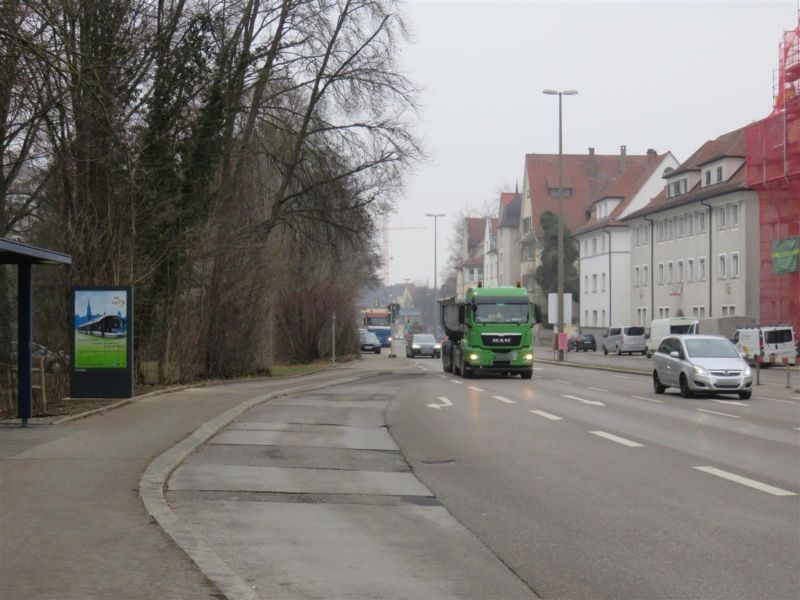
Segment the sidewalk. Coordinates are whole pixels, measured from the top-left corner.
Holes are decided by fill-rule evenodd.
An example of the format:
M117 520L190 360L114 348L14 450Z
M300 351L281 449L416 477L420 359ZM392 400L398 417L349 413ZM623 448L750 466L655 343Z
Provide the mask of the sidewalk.
M371 366L358 363L310 375L301 379L267 380L192 389L140 399L116 410L60 425L0 426L0 597L19 599L53 599L124 598L183 599L220 598L219 592L147 514L139 497L139 483L143 472L154 458L224 411L265 393L294 389L311 384L324 385L348 375L361 376L390 366L382 361Z

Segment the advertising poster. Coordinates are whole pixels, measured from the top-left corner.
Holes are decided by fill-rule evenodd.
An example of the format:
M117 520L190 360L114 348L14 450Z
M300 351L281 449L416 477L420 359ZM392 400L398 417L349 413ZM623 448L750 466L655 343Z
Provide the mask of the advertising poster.
M108 290L98 289L87 290L78 288L74 292L74 369L128 369L128 338L129 295L126 290L117 288Z

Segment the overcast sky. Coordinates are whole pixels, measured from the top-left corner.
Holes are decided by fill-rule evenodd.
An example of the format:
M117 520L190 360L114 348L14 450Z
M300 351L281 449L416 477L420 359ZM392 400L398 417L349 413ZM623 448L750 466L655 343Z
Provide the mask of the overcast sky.
M404 8L415 39L402 55L403 69L423 90L420 132L432 157L409 177L407 189L390 220L390 227L415 226L427 229L390 231L390 282L401 283L406 279L433 285L433 219L423 216L430 211L448 215L439 221L439 285L454 223L459 214L497 200L501 189L512 192L516 181L522 181L525 153L557 153L557 97L541 95L542 88L578 89L579 95L564 98L564 153L585 153L591 145L600 154L618 153L620 145L626 145L629 154L670 150L682 162L703 142L762 118L771 111L771 96L781 34L797 25L797 0L736 2L718 1L650 1L586 2L407 0Z

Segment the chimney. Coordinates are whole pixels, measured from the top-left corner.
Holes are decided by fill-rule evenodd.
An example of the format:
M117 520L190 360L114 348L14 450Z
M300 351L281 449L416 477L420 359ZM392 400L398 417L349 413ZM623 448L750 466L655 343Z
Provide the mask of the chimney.
M647 151L647 163L650 164L653 160L657 158L658 155L656 150L651 148L650 147Z
M626 146L621 144L620 149L620 160L619 171L621 175L626 169L627 161Z

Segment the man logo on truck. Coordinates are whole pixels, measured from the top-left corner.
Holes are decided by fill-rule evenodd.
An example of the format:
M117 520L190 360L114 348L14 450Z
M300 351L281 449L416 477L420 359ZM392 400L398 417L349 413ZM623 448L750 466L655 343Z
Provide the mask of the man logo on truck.
M496 344L509 344L512 342L511 338L506 337L500 338L494 337L496 338L491 338L491 343Z

